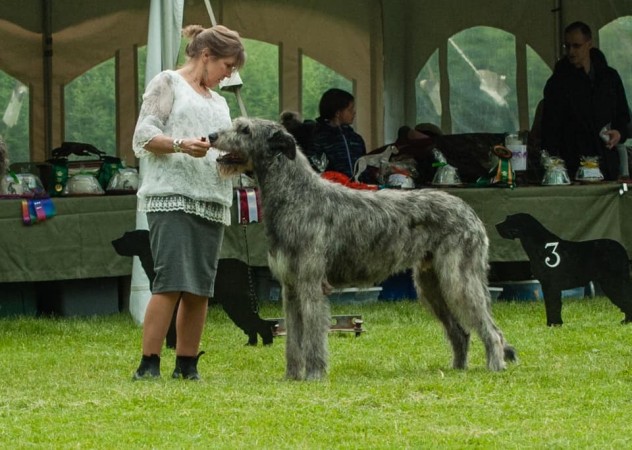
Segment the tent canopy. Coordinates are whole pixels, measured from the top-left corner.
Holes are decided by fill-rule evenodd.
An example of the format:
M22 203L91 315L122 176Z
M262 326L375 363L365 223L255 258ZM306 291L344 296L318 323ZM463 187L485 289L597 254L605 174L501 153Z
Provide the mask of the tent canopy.
M521 128L529 127L526 99L527 71L524 56L529 45L551 68L558 56L561 24L583 19L595 30L617 18L632 14L632 0L587 1L581 0L473 0L469 2L458 0L345 0L211 0L218 22L238 30L243 37L279 45L280 111L286 109L301 111L301 55L307 55L353 81L358 111L356 126L372 148L392 141L398 125L415 121L415 78L424 65L438 49L440 71L447 71L445 61L450 38L460 31L480 25L501 29L515 36L519 119ZM143 0L113 0L87 3L81 0L4 0L0 5L0 41L4 43L0 56L0 69L30 87L31 159L40 160L63 141L63 87L79 75L105 60L116 58L117 141L120 155L131 163L131 138L138 110L138 94L136 48L146 45L150 2ZM212 25L203 0L184 0L184 24ZM448 104L448 90L442 85L440 94L442 103Z

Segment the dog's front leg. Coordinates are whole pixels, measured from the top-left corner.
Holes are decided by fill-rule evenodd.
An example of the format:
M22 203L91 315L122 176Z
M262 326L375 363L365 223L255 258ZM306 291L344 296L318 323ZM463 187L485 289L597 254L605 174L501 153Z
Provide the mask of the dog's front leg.
M305 357L302 344L303 342L304 326L302 313L295 287L282 282L282 297L284 310L286 331L286 345L285 349L286 361L286 378L290 380L302 380L305 366Z
M305 378L308 380L317 380L322 378L326 375L328 360L328 335L331 323L331 319L328 299L322 294L322 286L315 283L299 291L300 302L303 312L304 329L303 344L303 349L305 356Z
M561 326L563 323L561 315L562 306L561 297L561 289L543 284L542 288L544 297L545 308L546 312L547 326Z

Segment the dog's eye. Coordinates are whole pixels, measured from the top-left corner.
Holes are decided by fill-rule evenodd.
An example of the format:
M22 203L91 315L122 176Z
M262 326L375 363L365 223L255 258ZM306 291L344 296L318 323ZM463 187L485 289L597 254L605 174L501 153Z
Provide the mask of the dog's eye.
M249 126L245 125L241 127L240 132L243 134L249 135L250 134L250 130Z

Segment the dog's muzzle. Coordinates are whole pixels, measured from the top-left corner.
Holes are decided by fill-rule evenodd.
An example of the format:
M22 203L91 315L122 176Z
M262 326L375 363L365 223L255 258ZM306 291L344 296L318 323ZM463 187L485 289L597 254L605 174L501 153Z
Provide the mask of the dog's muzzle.
M238 154L234 152L218 149L221 153L216 161L221 164L226 165L239 165L244 163L243 158ZM219 138L219 134L215 132L208 134L208 139L211 144L215 143Z
M231 152L221 154L217 159L217 162L223 165L241 165L245 164L245 160L239 155Z
M500 236L506 239L515 239L517 236L516 230L514 229L508 224L504 221L499 223L495 225L495 227L498 232Z

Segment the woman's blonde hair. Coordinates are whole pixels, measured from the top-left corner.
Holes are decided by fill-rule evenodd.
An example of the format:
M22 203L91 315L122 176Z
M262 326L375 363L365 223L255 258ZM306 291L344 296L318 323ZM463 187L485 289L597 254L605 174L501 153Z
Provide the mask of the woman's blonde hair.
M235 57L235 69L240 69L244 65L246 58L245 50L238 33L222 25L217 25L210 28L204 28L200 25L189 25L182 29L182 35L191 41L187 44L185 52L188 58L195 58L202 54L203 50L207 49L211 55L217 58L224 58Z

